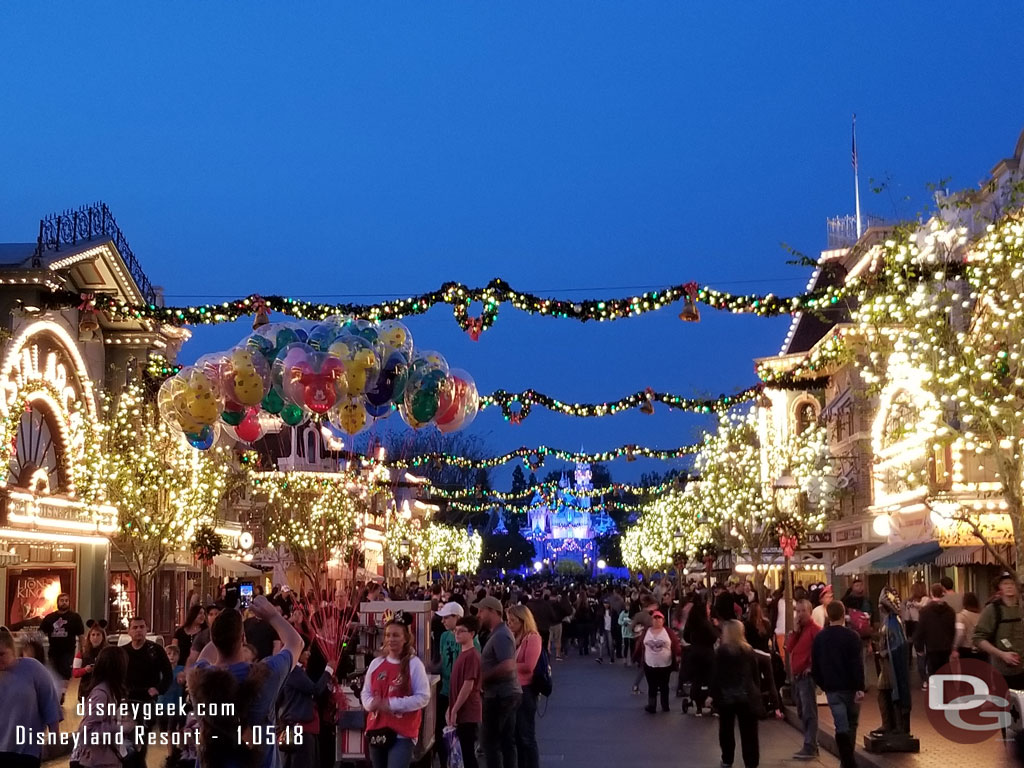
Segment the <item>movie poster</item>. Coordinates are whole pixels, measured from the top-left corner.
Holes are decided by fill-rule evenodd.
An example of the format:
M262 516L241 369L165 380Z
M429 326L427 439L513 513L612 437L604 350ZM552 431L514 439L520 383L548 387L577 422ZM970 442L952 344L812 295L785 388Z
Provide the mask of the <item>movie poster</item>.
M37 626L46 615L56 610L58 596L62 593L72 594L74 568L54 568L52 569L29 569L9 572L8 581L8 602L6 614L7 626L15 632L27 626Z

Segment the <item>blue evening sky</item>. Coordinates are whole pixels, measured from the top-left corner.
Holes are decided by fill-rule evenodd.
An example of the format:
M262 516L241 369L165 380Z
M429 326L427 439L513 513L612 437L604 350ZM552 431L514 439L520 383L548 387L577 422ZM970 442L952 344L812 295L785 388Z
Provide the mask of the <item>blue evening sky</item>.
M419 293L450 279L479 285L498 275L517 287L564 297L610 297L692 279L731 291L802 291L808 270L787 266L781 241L814 255L825 246L825 217L853 212L849 118L857 112L864 210L887 218L910 216L926 203L925 184L950 176L952 186L974 186L1000 158L1010 155L1024 123L1017 94L1024 65L1019 8L1013 4L926 6L903 3L585 3L42 3L7 5L0 12L0 241L33 241L41 215L100 199L107 201L151 278L174 304L225 299L257 291L336 301ZM569 401L609 400L647 386L693 396L733 391L754 382L752 357L777 353L788 322L704 311L700 325L681 324L674 308L638 319L585 325L502 310L495 327L474 343L455 325L446 306L408 321L419 346L441 350L453 364L470 370L482 390L535 388ZM498 453L524 444L600 450L631 442L666 448L694 441L707 419L662 409L583 421L535 410L521 427L506 425L497 409L483 413L472 427ZM243 324L197 330L182 359L234 345L249 328ZM633 480L658 463L613 464L614 479ZM871 178L890 178L890 192L871 195Z

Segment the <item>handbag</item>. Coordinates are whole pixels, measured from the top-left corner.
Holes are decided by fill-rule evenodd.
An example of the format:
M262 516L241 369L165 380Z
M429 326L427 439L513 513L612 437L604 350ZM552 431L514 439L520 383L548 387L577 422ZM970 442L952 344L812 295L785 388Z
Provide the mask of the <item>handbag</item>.
M398 734L393 729L385 727L376 729L369 730L365 733L367 745L371 747L388 750L396 743Z

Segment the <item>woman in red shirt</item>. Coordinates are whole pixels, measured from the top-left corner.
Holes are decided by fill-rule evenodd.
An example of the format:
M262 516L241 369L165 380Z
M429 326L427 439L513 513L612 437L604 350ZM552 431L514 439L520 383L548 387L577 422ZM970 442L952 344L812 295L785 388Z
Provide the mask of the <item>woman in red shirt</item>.
M415 656L415 647L409 626L394 618L386 624L382 654L371 663L366 673L361 694L362 705L367 712L366 734L372 768L408 768L419 735L423 710L430 702L429 680L423 662Z
M517 651L516 658L518 678L522 691L521 703L517 711L515 734L519 768L539 768L539 752L536 736L535 725L538 697L538 692L533 689L532 680L541 652L542 641L532 612L524 605L519 604L508 608L506 612L506 621L516 640Z

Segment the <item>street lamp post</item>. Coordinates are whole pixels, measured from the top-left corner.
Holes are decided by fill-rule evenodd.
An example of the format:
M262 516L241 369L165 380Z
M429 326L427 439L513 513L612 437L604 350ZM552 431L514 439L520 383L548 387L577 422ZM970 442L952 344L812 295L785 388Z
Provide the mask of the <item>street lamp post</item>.
M784 558L785 631L785 637L787 640L794 629L794 599L792 565L792 557L798 544L796 533L787 526L780 526L779 534L780 544ZM778 513L785 513L791 509L799 516L802 499L797 481L788 469L774 482L774 501ZM792 671L790 653L784 652L786 678L788 689L792 690ZM785 514L779 514L781 519Z

